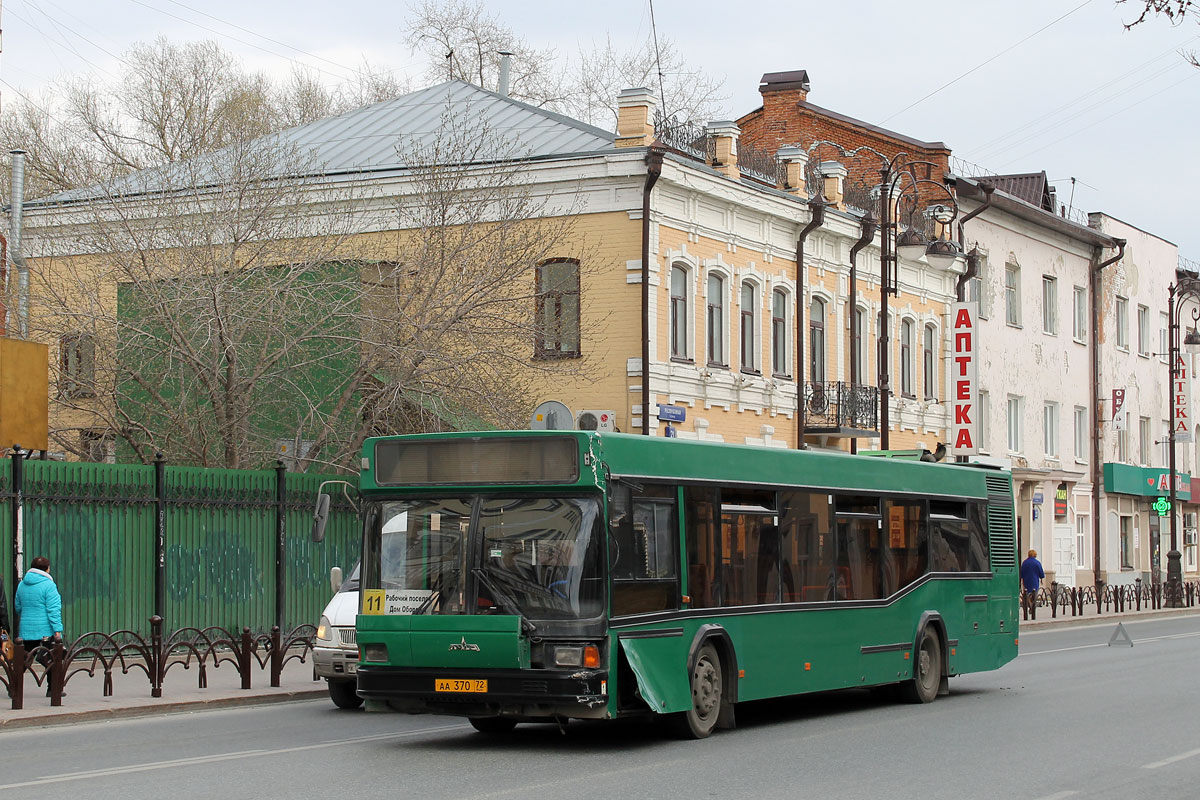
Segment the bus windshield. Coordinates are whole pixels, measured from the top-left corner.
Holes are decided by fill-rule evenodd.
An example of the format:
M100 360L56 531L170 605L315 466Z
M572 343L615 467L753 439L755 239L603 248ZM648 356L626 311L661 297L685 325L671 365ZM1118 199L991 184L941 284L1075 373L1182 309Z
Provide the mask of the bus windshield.
M593 497L464 497L380 502L377 519L380 589L401 592L407 613L452 614L518 614L531 619L586 619L600 616L604 609L599 499Z

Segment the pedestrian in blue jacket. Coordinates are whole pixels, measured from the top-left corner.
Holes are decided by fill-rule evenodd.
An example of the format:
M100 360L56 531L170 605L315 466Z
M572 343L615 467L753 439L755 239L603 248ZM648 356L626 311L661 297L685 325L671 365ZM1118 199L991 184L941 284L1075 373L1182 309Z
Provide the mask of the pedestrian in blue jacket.
M18 636L28 651L52 640L61 641L63 629L61 596L49 572L50 562L46 556L38 556L32 562L32 568L25 573L15 593L14 611L18 621Z
M1037 550L1029 549L1027 558L1022 563L1020 569L1021 580L1026 593L1026 599L1031 609L1036 604L1036 595L1040 585L1040 581L1045 577L1043 568L1037 557Z

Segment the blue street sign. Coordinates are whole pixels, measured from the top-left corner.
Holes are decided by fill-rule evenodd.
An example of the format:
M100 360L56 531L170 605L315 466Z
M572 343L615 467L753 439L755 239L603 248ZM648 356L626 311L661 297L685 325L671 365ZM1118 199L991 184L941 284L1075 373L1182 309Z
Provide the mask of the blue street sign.
M664 435L667 438L677 438L677 430L669 424L665 424Z
M683 422L686 418L686 407L664 404L658 404L658 419L663 421L672 422Z

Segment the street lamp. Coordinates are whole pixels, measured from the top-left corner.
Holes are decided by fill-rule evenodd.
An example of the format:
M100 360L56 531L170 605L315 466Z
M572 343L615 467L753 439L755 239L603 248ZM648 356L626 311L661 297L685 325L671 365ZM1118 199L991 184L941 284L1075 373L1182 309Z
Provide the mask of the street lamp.
M1167 606L1172 607L1182 607L1182 579L1181 556L1178 546L1178 520L1176 512L1177 494L1176 487L1177 471L1175 447L1177 426L1180 420L1187 420L1190 428L1190 409L1185 409L1181 415L1178 403L1181 392L1180 383L1191 380L1191 366L1183 362L1180 350L1180 330L1179 319L1185 302L1190 300L1200 303L1200 278L1182 277L1169 287L1169 371L1171 390L1170 409L1170 423L1168 433L1169 469L1170 540L1171 548L1167 555L1168 560L1167 577ZM1192 324L1183 340L1183 345L1188 353L1194 355L1200 351L1200 335L1197 331L1197 323L1200 319L1200 307L1190 309Z

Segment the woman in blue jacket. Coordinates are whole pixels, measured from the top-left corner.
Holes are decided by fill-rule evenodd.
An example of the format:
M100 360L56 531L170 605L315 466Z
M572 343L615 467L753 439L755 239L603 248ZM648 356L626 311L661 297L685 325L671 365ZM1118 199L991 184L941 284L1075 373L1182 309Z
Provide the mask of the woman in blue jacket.
M18 638L22 639L27 650L31 650L51 638L61 640L63 628L61 608L61 596L49 571L50 561L44 556L38 556L32 562L32 568L25 573L15 593L14 611L18 621Z

